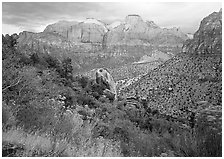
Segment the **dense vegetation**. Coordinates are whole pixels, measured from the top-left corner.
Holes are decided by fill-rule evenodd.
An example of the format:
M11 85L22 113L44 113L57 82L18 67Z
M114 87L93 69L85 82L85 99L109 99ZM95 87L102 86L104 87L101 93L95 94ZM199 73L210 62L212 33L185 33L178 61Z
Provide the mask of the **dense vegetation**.
M197 138L197 133L190 127L184 127L176 121L168 118L155 109L151 109L143 99L125 99L119 98L118 101L111 101L102 95L105 86L97 85L94 80L83 76L73 76L74 71L69 57L60 62L50 56L44 57L40 57L38 53L30 51L30 56L24 54L17 50L16 41L17 35L7 36L2 36L2 91L3 97L2 106L3 156L112 156L181 156L220 156L220 145L214 145L214 147L208 147L209 143L204 146L203 138ZM217 142L220 139L208 134L203 135Z

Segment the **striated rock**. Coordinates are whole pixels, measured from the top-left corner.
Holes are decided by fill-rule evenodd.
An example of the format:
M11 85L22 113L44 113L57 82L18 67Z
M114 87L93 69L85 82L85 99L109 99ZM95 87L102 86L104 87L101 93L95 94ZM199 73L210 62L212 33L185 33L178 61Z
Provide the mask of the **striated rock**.
M56 23L49 25L45 28L44 32L53 32L58 33L63 36L66 37L68 37L68 31L67 31L71 26L76 25L79 23L75 21L66 21L62 20L64 21L60 21Z
M78 40L78 42L87 43L98 43L102 44L104 39L104 36L108 29L106 27L103 23L97 20L92 18L88 18L87 20L81 23L80 23L76 26L72 28L71 27L71 32L69 32L69 39L74 41ZM78 39L75 39L76 38Z
M187 52L191 54L221 54L222 50L222 10L218 11L220 12L214 12L208 16L204 18L201 22L200 26L198 30L194 35L194 38L191 40L187 40L184 44L182 50L183 52Z
M182 46L182 43L188 38L179 28L163 29L158 26L152 21L143 21L143 19L138 15L128 15L123 22L118 25L107 33L107 46L123 44L128 45L165 45L178 46Z
M88 18L84 21L79 23L75 21L70 21L72 22L66 21L60 21L54 24L48 25L44 31L45 32L58 33L69 40L76 43L102 43L104 34L106 33L108 29L107 29L106 25L102 22L93 18Z
M36 48L39 52L46 53L52 53L51 47L56 50L61 49L65 49L69 52L96 52L105 49L114 53L120 50L120 52L125 53L129 50L133 50L130 45L134 46L138 45L144 47L147 45L176 46L181 44L185 40L187 36L182 33L179 29L162 29L156 25L153 21L144 22L142 18L138 15L128 15L123 22L116 22L112 24L107 26L102 22L96 19L92 18L88 18L84 21L79 23L75 21L60 21L54 24L48 25L44 31L40 33L22 32L19 36L19 46L25 47L32 50L32 47ZM113 46L117 46L119 48L109 47L113 45ZM43 48L45 48L46 52Z
M18 45L19 49L29 57L35 53L42 58L49 55L60 61L68 57L71 57L73 66L80 71L89 70L95 67L112 67L112 68L138 61L140 57L150 53L151 51L156 49L161 50L164 52L171 52L175 54L180 51L182 43L185 40L179 30L165 29L158 28L155 23L151 21L149 22L144 22L142 18L138 15L128 15L123 22L117 22L113 23L109 26L98 20L93 18L88 18L84 21L79 23L75 22L61 21L57 23L47 26L45 30L39 33L23 32L19 34Z
M32 37L35 36L35 33L24 31L20 33L19 34L19 39L17 40L19 44L27 43L32 40Z
M110 74L106 69L101 68L97 70L96 73L96 83L101 84L99 85L105 86L106 90L105 88L104 93L108 98L109 96L109 99L116 99L117 97L116 84L113 78Z

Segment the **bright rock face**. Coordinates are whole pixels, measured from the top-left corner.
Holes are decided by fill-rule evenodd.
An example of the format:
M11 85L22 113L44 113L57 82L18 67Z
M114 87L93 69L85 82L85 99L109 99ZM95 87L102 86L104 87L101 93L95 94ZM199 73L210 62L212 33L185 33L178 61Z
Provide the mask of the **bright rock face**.
M173 46L182 45L182 42L188 39L187 35L182 32L179 28L163 29L158 26L152 21L143 21L143 19L138 15L128 15L123 22L118 25L109 31L108 30L107 37L107 46L114 45L122 45L120 44L131 45L169 45Z
M139 58L150 52L151 50L158 49L166 50L175 54L180 52L182 46L187 37L187 36L180 31L180 29L163 29L159 27L152 21L144 21L139 15L129 15L122 21L117 21L108 26L99 20L92 18L88 18L82 22L68 21L60 21L54 24L48 25L43 32L37 33L27 32L25 31L19 34L18 47L22 52L30 57L32 53L36 53L37 55L42 57L51 55L50 56L61 61L68 56L72 59L72 63L75 69L85 70L102 67L112 67L129 63L139 60Z
M105 86L107 88L104 90L104 94L108 97L111 98L111 95L113 99L116 99L117 97L116 84L113 78L110 74L106 69L101 68L97 70L96 73L96 82L101 85Z
M104 36L108 29L106 27L103 23L95 19L91 18L86 18L88 19L83 22L82 22L77 25L72 26L69 30L68 28L68 39L71 41L78 43L97 43L102 44L104 39Z
M78 24L78 22L74 21L59 21L59 22L49 25L45 28L44 32L53 32L58 33L63 36L66 37L68 37L67 33L68 34L67 30L72 26Z
M38 33L24 32L20 33L18 41L18 45L26 49L34 49L39 51L37 52L53 54L56 52L51 50L61 50L58 52L66 52L70 53L79 52L95 52L105 50L111 50L114 52L113 46L118 47L118 50L122 50L123 46L137 46L135 45L144 46L149 46L153 45L158 46L182 46L183 41L184 41L188 38L186 34L182 33L179 28L163 29L158 26L152 21L145 21L138 15L128 15L124 21L117 21L109 25L105 24L99 20L92 18L87 18L84 22L68 21L61 21L47 26L43 32ZM64 56L63 54L58 56Z

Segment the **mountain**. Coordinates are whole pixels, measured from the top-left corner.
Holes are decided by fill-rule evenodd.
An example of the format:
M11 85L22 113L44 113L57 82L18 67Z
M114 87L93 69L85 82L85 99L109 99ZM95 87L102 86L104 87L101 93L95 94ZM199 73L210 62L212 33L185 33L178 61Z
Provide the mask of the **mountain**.
M174 28L170 29L162 29L158 26L152 21L146 21L145 23L139 15L128 15L123 22L117 21L109 25L105 24L99 20L92 18L87 18L84 22L68 21L60 21L54 24L48 25L43 32L39 33L33 33L32 37L28 36L27 38L28 31L22 34L19 40L19 45L22 46L33 40L44 41L42 36L49 36L53 37L51 42L45 42L45 46L53 45L57 44L57 47L61 48L60 44L57 43L58 39L64 38L63 42L72 47L76 44L79 49L74 50L80 52L86 51L85 52L91 51L93 52L103 50L107 47L107 49L111 50L111 45L167 45L177 46L182 45L183 41L187 39L187 36L178 29ZM86 46L86 50L81 47Z
M45 28L44 32L55 32L60 34L65 37L67 36L67 30L72 26L78 24L78 22L74 21L66 21L62 20L64 21L60 21L56 23L49 25Z
M18 44L18 48L29 57L35 53L39 56L51 56L59 61L61 61L68 57L72 59L74 70L83 72L84 71L88 71L94 68L105 67L113 69L113 68L139 61L144 55L150 56L153 50L157 50L168 54L172 53L174 55L180 51L183 43L187 38L187 35L181 32L179 28L170 28L172 29L161 28L152 21L145 21L138 15L128 15L124 21L116 21L109 25L107 25L101 21L93 18L88 18L82 22L70 21L60 21L56 23L48 25L43 32L35 33L24 31L19 34Z
M183 48L183 52L187 52L193 54L197 53L198 54L220 54L222 50L222 10L218 11L220 12L215 12L211 14L202 20L200 26L198 30L194 35L194 38L185 42Z
M205 101L213 105L222 105L222 67L221 44L222 38L221 12L215 12L203 19L198 30L194 35L193 39L188 41L183 47L185 52L179 54L164 63L148 73L132 84L121 91L120 95L124 97L133 97L148 100L148 106L152 108L157 109L162 113L182 117L184 112L180 109L189 110L197 109L199 107L198 103L201 101Z
M107 45L122 45L120 44L129 45L144 45L142 44L151 45L164 45L169 46L169 45L173 46L182 45L182 42L188 39L187 35L183 33L180 29L176 28L167 29L163 29L158 26L152 21L143 21L143 19L138 15L128 15L123 22L120 23L120 25L116 25L116 28L112 28L114 29L108 31L107 36Z

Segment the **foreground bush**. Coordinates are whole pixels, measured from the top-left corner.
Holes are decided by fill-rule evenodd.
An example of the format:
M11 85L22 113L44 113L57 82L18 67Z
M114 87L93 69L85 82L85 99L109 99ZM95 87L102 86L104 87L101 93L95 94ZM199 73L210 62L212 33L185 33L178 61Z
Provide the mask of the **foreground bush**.
M215 107L213 106L212 108L208 108L200 112L197 118L197 122L195 130L196 136L197 146L198 156L213 156L221 157L222 155L222 111L221 106L217 106Z

